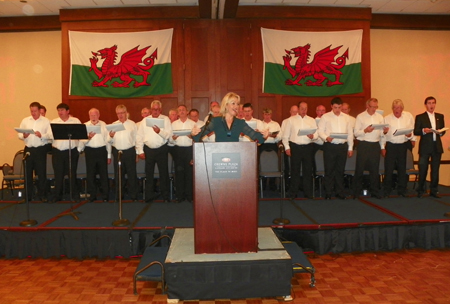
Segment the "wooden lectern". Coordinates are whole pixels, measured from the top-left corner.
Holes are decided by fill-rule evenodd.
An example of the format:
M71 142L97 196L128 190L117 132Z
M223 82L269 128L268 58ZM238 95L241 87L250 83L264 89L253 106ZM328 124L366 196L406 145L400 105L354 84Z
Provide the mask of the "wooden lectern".
M258 182L257 163L257 144L252 142L242 142L228 143L194 143L194 241L196 254L209 253L230 253L257 252L258 244L258 196L257 186Z

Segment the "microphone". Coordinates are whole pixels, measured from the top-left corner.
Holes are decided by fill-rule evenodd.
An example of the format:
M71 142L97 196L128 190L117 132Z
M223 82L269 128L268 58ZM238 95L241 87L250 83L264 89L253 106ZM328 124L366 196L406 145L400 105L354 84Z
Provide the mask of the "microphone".
M204 141L202 139L206 130L212 119L212 114L210 113L206 122L200 135L200 141Z
M205 126L205 129L210 123L212 118L212 114L210 113L206 122L204 126Z
M121 162L121 158L123 153L123 151L118 151L118 162Z
M24 161L30 156L30 152L26 152L23 157L23 161Z

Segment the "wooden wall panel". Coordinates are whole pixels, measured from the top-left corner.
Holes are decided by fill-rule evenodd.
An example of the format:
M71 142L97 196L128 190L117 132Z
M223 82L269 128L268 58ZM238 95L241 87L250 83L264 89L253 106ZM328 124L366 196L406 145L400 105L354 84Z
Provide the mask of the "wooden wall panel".
M199 20L195 21L187 20L184 27L185 42L184 46L185 54L185 104L194 105L200 111L200 117L205 117L209 110L209 103L217 98L216 94L218 85L217 72L217 67L220 63L216 60L217 30L216 22L209 20Z
M219 21L220 35L220 39L218 45L217 53L219 57L216 59L220 62L219 73L221 99L227 92L233 92L241 96L241 103L252 102L251 95L251 47L249 38L250 36L250 25L249 21L230 20ZM256 103L255 107L258 108Z
M163 113L167 114L169 109L183 103L189 108L198 108L201 119L208 113L210 101L220 101L227 92L232 91L241 96L241 103L251 102L255 110L255 117L262 118L262 108L269 107L274 111L274 119L280 121L288 116L290 107L301 101L306 101L309 106L308 115L315 117L315 107L321 103L329 109L331 97L309 97L287 96L262 93L263 59L261 36L260 31L261 27L284 30L313 31L347 30L360 28L364 29L362 65L364 93L342 96L343 100L350 103L355 115L364 110L364 101L370 97L370 10L362 9L315 9L301 10L297 8L287 11L283 8L261 8L243 9L239 8L237 19L217 20L185 19L149 19L142 14L136 19L127 12L107 13L105 19L100 22L101 10L87 15L96 17L85 21L80 11L61 14L62 27L63 69L63 101L71 105L73 115L87 117L87 111L93 106L99 107L103 119L108 122L116 119L113 109L119 103L126 104L133 120L140 120L140 111L142 107L149 106L152 100L159 99L163 102ZM174 93L163 96L150 96L143 98L121 100L68 96L68 91L70 59L67 34L69 30L120 32L157 29L174 28L172 55L173 79ZM279 10L286 18L277 14ZM266 16L269 12L271 17Z

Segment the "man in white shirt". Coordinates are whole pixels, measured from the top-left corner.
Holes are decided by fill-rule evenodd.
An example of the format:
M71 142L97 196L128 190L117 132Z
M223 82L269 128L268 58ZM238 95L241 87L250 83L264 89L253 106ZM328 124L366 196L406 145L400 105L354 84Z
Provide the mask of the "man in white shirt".
M253 107L251 103L247 103L243 105L243 109L244 119L247 123L252 122L256 124L256 130L260 131L264 130L263 126L262 121L253 117L253 111L254 113ZM240 139L240 141L247 142L253 141L250 138L241 134Z
M97 195L95 178L98 171L102 193L102 200L108 202L109 198L108 164L111 164L111 147L109 140L108 132L106 128L106 123L100 120L99 121L100 114L99 110L95 108L89 109L89 116L90 120L84 124L89 128L91 126L100 126L100 133L93 132L88 130L88 140L80 140L80 151L85 151L86 165L86 175L87 191L89 195L89 199L91 202L95 200Z
M145 160L146 185L145 192L146 190L145 197L146 202L151 202L156 199L158 195L154 192L154 184L153 179L155 168L157 164L160 178L160 188L162 197L165 202L169 202L170 198L170 191L168 165L168 141L172 136L172 128L170 120L167 116L161 114L162 106L161 102L158 100L154 100L151 104L151 118L157 118L163 120L163 127L159 127L156 125L149 127L144 120L140 125L137 134L136 143L136 147L139 158Z
M307 115L307 102L300 102L298 106L298 115L290 117L286 122L284 131L282 135L282 139L285 149L286 155L290 156L291 166L291 181L288 196L289 198L294 199L299 191L300 177L302 172L304 198L313 198L313 184L312 179L314 156L314 149L313 142L318 138L317 127L314 118ZM314 128L314 132L304 135L298 135L299 130L309 130Z
M54 196L51 201L52 202L60 201L62 198L64 176L69 175L69 179L71 183L71 188L73 196L72 199L80 197L76 182L77 174L77 167L79 155L78 147L79 145L79 140L55 140L54 138L52 145L53 146L52 153L52 161L55 177L55 191ZM71 116L69 106L64 103L60 103L57 108L59 118L52 120L50 124L81 124L79 119ZM71 176L69 173L69 161L71 168ZM69 157L69 148L70 150L70 160ZM53 139L53 132L52 137Z
M175 179L177 202L182 202L184 201L193 202L193 167L191 163L193 156L193 149L192 145L193 143L190 134L184 135L179 135L173 134L171 140L175 145L176 150L175 167ZM189 119L186 106L180 105L178 108L178 113L179 119L172 123L172 130L191 130L195 127L195 122Z
M37 189L38 187L37 200L47 201L45 187L47 179L46 173L47 153L47 146L48 140L51 136L50 121L39 113L40 105L38 102L32 102L29 107L31 116L24 118L20 125L20 129L26 129L33 130L35 134L27 133L18 133L19 139L25 142L24 154L26 157L26 165L27 191L29 200L33 200L33 170L38 178Z
M195 124L200 128L204 125L204 121L200 120L199 119L199 111L196 109L191 109L188 114L189 119L193 121L194 121Z
M378 101L376 98L370 98L366 103L366 110L358 115L355 123L354 134L358 142L355 175L353 180L354 198L358 197L360 195L363 185L363 176L364 170L369 170L370 186L370 190L371 196L380 199L384 197L380 194L380 184L379 167L381 148L384 147L384 135L389 131L389 127L375 128L376 125L384 125L384 119L381 114L377 113Z
M289 156L284 153L283 158L284 156L284 174L286 189L289 189L290 185L290 160ZM286 124L289 118L290 117L298 115L298 106L296 105L292 105L289 112L290 116L282 121L280 134L281 138L285 132ZM284 150L284 145L283 148Z
M263 130L268 129L269 131L269 136L262 145L258 146L260 151L265 151L272 150L276 152L278 152L278 143L281 139L281 128L278 122L272 120L272 110L268 108L264 108L266 109L263 109L263 116L264 118L262 122L262 128Z
M350 115L351 109L349 104L344 102L342 103L341 112L342 112L348 115L350 119L352 124L352 127L353 129L356 121L356 118Z
M122 197L126 189L127 189L131 200L137 200L138 186L138 182L136 168L137 153L135 148L136 142L137 128L135 122L129 119L127 109L125 105L118 105L115 110L118 120L112 123L115 124L122 124L125 129L117 132L111 131L109 133L109 142L112 147L112 154L114 157L114 165L116 188L116 200L119 200L118 193L119 195L119 171L118 167L119 151L121 155L121 189ZM125 174L127 177L128 185L126 188Z
M219 102L215 101L212 101L210 104L210 111L209 111L207 116L205 117L203 121L206 123L206 122L210 116L210 114L212 118L214 116L213 109L215 107L219 107L219 112L220 110L220 106Z
M325 174L324 179L325 191L326 193L325 198L330 200L333 195L333 188L335 191L336 197L340 199L345 199L344 178L344 174L347 157L352 157L353 153L353 128L349 116L341 112L342 100L338 97L336 97L331 100L331 111L322 116L319 123L319 136L323 141L323 153ZM333 134L346 134L346 138L335 138L331 135L337 136Z

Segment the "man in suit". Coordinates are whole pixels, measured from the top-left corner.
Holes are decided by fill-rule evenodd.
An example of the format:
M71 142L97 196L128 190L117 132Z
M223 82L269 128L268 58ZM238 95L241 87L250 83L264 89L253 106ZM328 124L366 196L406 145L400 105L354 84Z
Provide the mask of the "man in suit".
M428 164L431 157L431 172L430 195L436 198L440 198L438 193L439 171L440 162L443 151L441 137L446 133L437 131L445 127L444 122L444 115L439 113L435 113L436 101L434 97L431 96L426 98L424 103L427 111L416 116L414 127L414 135L420 136L419 149L419 180L417 190L419 199L424 195L424 185L428 170Z

